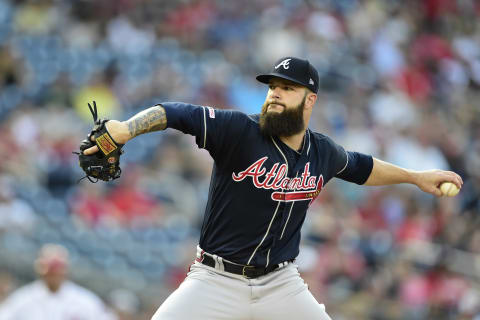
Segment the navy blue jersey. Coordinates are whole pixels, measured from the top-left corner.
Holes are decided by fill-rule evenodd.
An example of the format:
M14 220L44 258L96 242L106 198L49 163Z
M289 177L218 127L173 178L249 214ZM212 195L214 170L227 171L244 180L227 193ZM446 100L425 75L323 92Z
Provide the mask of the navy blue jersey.
M301 152L293 150L276 137L266 137L261 134L258 122L259 115L247 115L238 111L217 109L181 103L161 103L166 112L167 126L195 136L197 145L207 150L213 158L214 162L207 204L199 243L201 248L210 253L218 255L235 263L258 266L267 266L293 259L299 254L300 232L308 208L328 181L336 176L346 180L361 184L366 181L372 169L373 161L371 157L352 152L347 152L325 135L307 129Z

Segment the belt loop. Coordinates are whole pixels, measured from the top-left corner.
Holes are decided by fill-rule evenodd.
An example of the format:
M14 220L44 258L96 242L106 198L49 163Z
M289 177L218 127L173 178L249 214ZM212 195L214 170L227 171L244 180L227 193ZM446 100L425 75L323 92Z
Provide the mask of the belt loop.
M202 262L204 258L205 251L202 249L197 245L196 259L195 260L201 263L202 263Z
M223 258L219 256L215 255L216 264L216 268L218 265L218 268L220 271L224 271L224 267Z

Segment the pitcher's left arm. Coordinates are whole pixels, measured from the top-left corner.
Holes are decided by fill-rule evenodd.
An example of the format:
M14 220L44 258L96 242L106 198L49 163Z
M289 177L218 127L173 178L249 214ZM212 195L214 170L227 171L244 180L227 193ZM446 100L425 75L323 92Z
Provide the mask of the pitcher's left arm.
M367 180L364 185L373 186L387 185L404 183L408 183L416 185L423 191L438 196L443 196L439 186L444 182L451 182L461 189L463 182L462 178L454 172L450 171L437 170L419 171L405 169L384 161L374 158L373 159L373 168Z

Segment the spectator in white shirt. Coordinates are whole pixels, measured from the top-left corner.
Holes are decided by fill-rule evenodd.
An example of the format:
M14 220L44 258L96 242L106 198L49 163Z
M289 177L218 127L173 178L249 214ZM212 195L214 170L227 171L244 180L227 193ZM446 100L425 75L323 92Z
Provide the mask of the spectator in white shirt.
M63 247L55 244L47 244L41 248L37 259L35 262L35 270L39 277L39 279L16 290L0 305L0 320L80 320L115 320L116 318L114 314L110 312L101 299L92 292L68 280L67 279L68 266L69 262L67 250Z

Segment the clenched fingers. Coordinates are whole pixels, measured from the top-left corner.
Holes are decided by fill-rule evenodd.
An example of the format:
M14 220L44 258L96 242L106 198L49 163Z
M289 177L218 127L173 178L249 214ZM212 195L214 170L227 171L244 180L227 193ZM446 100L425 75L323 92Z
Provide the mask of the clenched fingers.
M84 155L90 155L95 153L99 151L98 146L95 145L95 146L89 148L83 151Z
M90 155L95 153L99 151L98 146L94 145L96 146L93 146L89 148L84 150L83 153L85 155ZM91 135L90 138L91 141L95 142L95 138L94 135Z
M451 182L456 185L460 190L463 185L463 180L459 175L454 172L450 171L444 171L444 179L446 179L440 182Z

